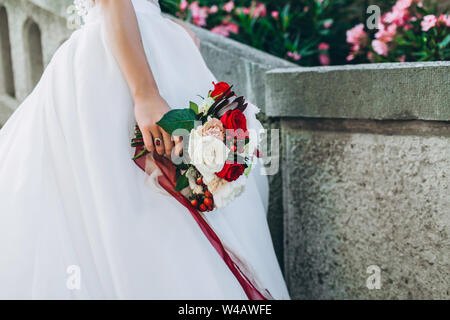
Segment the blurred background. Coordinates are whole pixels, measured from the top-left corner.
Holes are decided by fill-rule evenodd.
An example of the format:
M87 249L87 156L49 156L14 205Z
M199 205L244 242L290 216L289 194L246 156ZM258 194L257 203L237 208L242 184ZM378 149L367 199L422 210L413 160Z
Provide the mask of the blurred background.
M282 0L253 1L249 0L222 1L210 0L187 1L161 0L163 9L167 12L224 36L229 37L303 66L336 65L349 63L448 60L450 56L449 18L447 14L450 1L445 0L427 1L408 0L404 1L387 0L383 1L355 0L298 0L294 1ZM366 12L370 5L377 5L381 13L378 29L369 29L366 25L366 21L374 12Z

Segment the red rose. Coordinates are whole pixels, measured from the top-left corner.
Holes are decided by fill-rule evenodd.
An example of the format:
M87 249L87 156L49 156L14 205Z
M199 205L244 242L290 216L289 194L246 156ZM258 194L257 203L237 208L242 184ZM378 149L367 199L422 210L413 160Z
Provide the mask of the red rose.
M245 166L243 164L239 164L235 163L231 164L226 163L221 171L215 174L220 178L227 180L225 181L231 182L236 180L243 174L245 170Z
M231 130L236 130L240 129L244 131L245 132L247 132L247 125L246 118L242 111L238 109L234 109L236 110L228 110L220 119L226 129Z
M213 83L215 87L213 91L211 92L210 96L215 99L217 99L221 97L230 87L230 85L225 82L221 82L217 83L217 84L213 82Z

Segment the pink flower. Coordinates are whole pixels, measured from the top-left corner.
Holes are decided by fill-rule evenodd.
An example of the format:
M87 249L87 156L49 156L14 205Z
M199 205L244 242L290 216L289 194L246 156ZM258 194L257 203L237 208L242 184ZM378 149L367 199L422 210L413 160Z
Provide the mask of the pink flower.
M333 24L333 22L331 21L327 21L324 23L324 27L325 29L329 29Z
M448 15L441 14L439 18L439 22L441 22L448 27L450 27L450 16Z
M180 9L181 11L185 11L188 8L189 4L186 0L182 0L180 3Z
M381 41L386 42L391 42L394 37L396 33L397 29L397 25L393 24L389 25L386 29L386 27L384 24L380 24L379 29L379 31L375 34L375 38Z
M236 10L238 14L241 13L246 14L244 15L249 15L253 18L264 17L267 15L267 9L265 4L253 1L252 1L251 5L249 8L243 7L244 8L239 8Z
M320 43L318 47L319 50L324 51L328 51L330 47L329 44L325 43Z
M400 62L405 62L406 60L406 56L404 55L398 58L399 63Z
M242 12L246 15L250 15L251 11L251 9L249 8L242 8Z
M356 45L351 46L351 50L354 52L358 52L360 50L361 46L358 44L354 44Z
M255 17L265 17L267 14L267 9L265 4L263 3L257 3L254 9L252 16Z
M426 32L427 31L434 27L438 21L437 17L433 15L428 15L424 17L422 22L421 23L422 30Z
M391 12L389 12L383 16L383 21L389 24L393 23L394 24L398 26L404 26L407 21L409 17L408 9L409 9L412 4L413 0L398 0L394 6L393 7Z
M225 132L224 126L220 120L216 118L210 118L205 124L202 129L202 135L205 136L212 136L222 141L224 140Z
M229 13L231 13L233 10L235 6L234 2L232 1L227 2L223 7L223 10Z
M213 14L217 13L219 9L217 5L214 5L210 7L208 11L210 13L208 14Z
M346 58L346 59L348 62L353 61L355 57L354 54L349 54Z
M237 34L239 33L239 26L236 24L232 22L224 20L223 22L222 22L224 26L228 31L232 33Z
M217 26L212 29L211 32L227 37L232 33L236 34L239 33L239 26L236 24L232 22L225 20L223 22L222 20L222 25Z
M358 24L353 28L347 31L346 35L346 39L347 43L357 45L359 45L366 36L367 35L365 31L364 30L364 25L362 24Z
M198 26L206 26L206 20L208 16L208 8L206 7L200 7L198 1L194 1L196 2L191 3L189 7L191 11L192 15L193 23Z
M272 10L271 15L274 19L278 19L279 17L279 12L277 11L273 11Z
M387 44L379 40L373 40L372 42L372 46L375 52L380 55L385 56L389 55L388 54L388 49L389 51Z
M210 30L212 32L218 34L222 36L227 37L230 35L230 31L223 25L219 25Z
M295 61L297 61L301 60L302 56L296 52L290 52L290 50L287 54L288 57Z
M330 59L328 55L323 53L322 52L319 56L319 60L321 64L322 65L326 66L330 65Z

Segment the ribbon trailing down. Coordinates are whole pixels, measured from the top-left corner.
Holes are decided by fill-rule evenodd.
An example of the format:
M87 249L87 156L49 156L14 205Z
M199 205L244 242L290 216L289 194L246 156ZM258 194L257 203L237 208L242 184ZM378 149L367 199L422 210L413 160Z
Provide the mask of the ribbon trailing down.
M257 289L256 281L252 281L250 277L244 273L249 271L237 257L227 250L217 235L200 213L180 192L175 190L176 182L176 168L172 162L168 159L155 153L148 153L147 155L134 160L138 167L151 176L154 171L159 169L160 173L157 178L158 184L185 207L186 207L208 240L223 260L240 284L247 296L251 300L266 300L273 299L268 290ZM135 155L141 154L144 150L143 146L136 147Z

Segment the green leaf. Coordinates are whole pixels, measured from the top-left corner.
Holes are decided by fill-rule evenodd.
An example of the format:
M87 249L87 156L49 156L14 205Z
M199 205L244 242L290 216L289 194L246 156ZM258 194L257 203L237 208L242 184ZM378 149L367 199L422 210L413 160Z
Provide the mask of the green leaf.
M245 168L244 175L248 177L251 172L252 168L252 164L250 163L246 169Z
M187 170L189 169L189 165L185 163L180 163L182 164L175 164L175 167L180 170Z
M136 160L148 154L149 152L144 148L140 153L133 157L133 160Z
M191 101L190 104L190 109L194 111L196 115L197 113L198 115L198 108L199 108L197 104Z
M448 47L447 46L450 42L450 34L448 34L444 39L444 40L439 43L439 47L442 48Z
M168 133L171 134L178 129L184 129L190 131L195 127L195 121L197 120L196 113L191 109L175 109L177 110L172 110L165 114L161 120L157 122L157 126L158 125Z
M176 183L175 191L181 191L187 187L189 186L189 182L188 178L184 175L180 175L177 180L177 185Z

